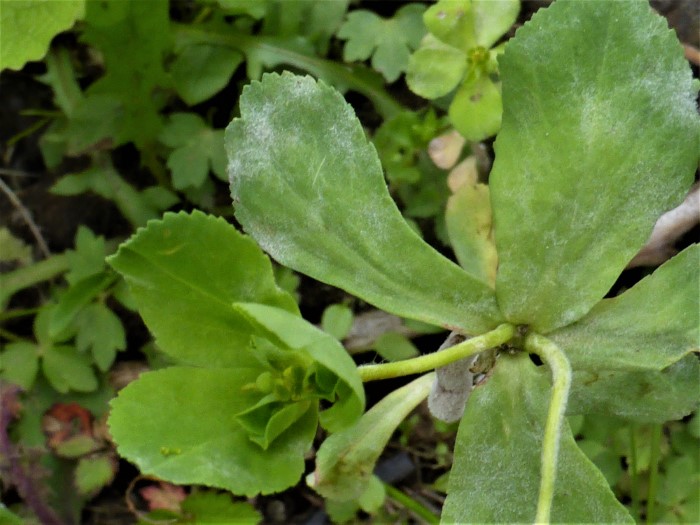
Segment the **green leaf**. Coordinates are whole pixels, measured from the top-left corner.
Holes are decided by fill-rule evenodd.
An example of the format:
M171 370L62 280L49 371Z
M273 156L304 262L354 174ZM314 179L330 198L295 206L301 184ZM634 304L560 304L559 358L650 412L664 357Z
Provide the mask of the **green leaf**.
M549 400L550 385L543 374L539 374L526 353L513 356L501 355L492 375L484 385L475 388L472 392L459 428L454 453L454 464L450 474L448 496L443 509L442 523L502 523L531 522L535 519L540 473L540 457ZM607 481L576 445L567 422L562 430L551 519L553 523L633 523L632 519L610 490Z
M207 524L218 525L228 524L247 525L256 525L261 522L262 517L249 502L234 502L229 494L198 490L187 497L181 504L182 511L193 518L195 523L203 525Z
M662 371L653 370L619 371L596 370L575 372L573 380L567 412L571 414L610 414L634 421L660 423L670 420L680 419L700 407L700 392L696 386L700 375L700 363L696 356L688 355Z
M695 438L700 439L700 413L696 412L693 416L691 420L687 424L687 429L690 434Z
M391 437L399 425L417 405L427 397L434 379L434 374L426 374L405 386L390 393L360 418L353 426L332 435L323 442L316 456L316 470L306 478L307 484L324 497L339 501L358 499L366 490L376 462Z
M173 113L159 136L160 141L173 149L168 158L167 165L172 172L173 186L177 189L202 186L210 169L220 177L225 179L225 153L223 144L224 130L216 130L209 128L202 118L194 113Z
M223 220L194 211L191 215L166 213L163 220L152 222L120 247L116 255L108 258L108 262L125 277L141 315L163 351L181 361L204 366L258 366L258 360L248 349L251 326L231 304L237 301L249 301L275 305L295 313L299 311L293 298L276 287L270 262L252 240L242 235Z
M372 475L369 480L365 489L358 499L358 502L361 509L370 514L378 511L384 503L386 496L386 490L384 485L380 479L376 475Z
M267 35L276 35L285 37L300 36L312 44L318 56L324 56L328 53L329 41L342 22L348 7L349 0L308 0L301 2L293 2L273 0L268 3L268 11L265 17L262 32Z
M34 318L33 329L36 340L42 345L46 346L50 346L54 343L68 341L74 334L74 327L70 326L66 326L64 330L58 332L50 330L51 324L57 305L52 303L48 303L42 307Z
M116 94L109 93L89 93L77 101L70 118L67 122L64 133L65 145L65 154L69 156L78 156L89 152L93 149L98 149L106 143L112 145L119 131L120 121L121 104Z
M665 464L665 475L658 494L658 500L663 503L670 506L679 505L685 500L700 492L700 475L697 464L696 459L689 455L680 457L674 456Z
M247 431L249 439L267 451L271 444L297 421L304 417L312 405L309 400L290 403L266 403L262 406L253 406L253 412L244 411L236 415L242 427Z
M316 362L339 379L342 384L336 386L329 401L336 403L321 413L321 424L331 432L347 427L363 413L365 400L362 382L353 361L339 342L328 334L318 329L301 318L286 311L261 304L236 303L233 308L244 313L249 321L255 324L266 338L282 347L305 352Z
M700 131L691 72L676 37L661 17L653 13L645 1L589 2L564 0L536 13L508 44L499 62L503 84L503 125L495 145L496 157L490 181L499 264L496 289L499 305L509 322L529 324L544 334L581 318L604 296L631 258L640 249L661 213L681 201L692 181L698 161L697 138Z
M101 272L87 277L71 285L69 289L60 297L57 305L53 308L49 328L49 337L53 338L65 331L71 324L82 309L116 280L116 276L112 273Z
M178 484L203 484L250 496L280 491L298 482L304 468L304 455L310 448L317 426L317 415L314 406L265 450L249 439L248 434L240 425L235 415L254 403L257 394L241 387L254 381L261 370L242 367L209 369L182 367L173 367L143 374L121 391L113 402L109 420L110 432L117 444L119 454L138 465L141 472Z
M10 262L17 261L26 266L32 262L32 250L30 246L25 243L22 239L15 237L9 229L4 226L0 228L0 262Z
M431 6L424 14L424 22L431 34L441 41L461 51L465 52L477 45L474 27L475 14L472 0L443 0Z
M0 377L4 380L18 385L27 390L31 389L35 381L39 365L38 347L34 343L24 342L9 342L0 353Z
M76 323L78 329L76 337L76 347L81 352L90 351L95 363L100 371L105 372L110 368L116 358L116 352L126 348L126 340L124 328L118 316L110 309L102 303L96 303L87 306L78 316Z
M80 459L75 470L75 482L76 488L81 495L93 495L106 486L110 484L114 477L116 472L116 462L108 456L101 455L94 457Z
M308 77L299 77L286 73L282 75L271 74L245 88L240 104L242 117L233 121L227 129L226 143L232 192L238 220L265 250L283 264L325 282L342 288L389 312L438 325L456 327L470 333L485 331L496 326L500 320L493 293L488 287L440 255L417 236L406 223L388 194L376 152L366 139L361 125L340 95L331 88Z
M487 74L473 69L468 72L466 77L456 92L448 112L450 119L454 126L468 141L480 141L497 133L500 128L501 123L502 105L500 85Z
M353 320L353 312L348 306L341 304L333 304L326 308L322 315L321 322L321 326L323 330L339 340L344 339L348 334L352 326Z
M598 442L583 439L576 442L578 447L582 450L595 466L599 469L606 479L610 487L614 487L620 480L623 474L620 458L618 454Z
M614 370L664 369L687 354L700 349L700 326L698 322L700 278L700 246L696 243L668 261L650 275L619 296L601 301L584 317L577 322L554 332L550 336L566 353L574 369L596 371L601 369Z
M101 446L93 436L84 434L77 434L66 438L55 446L55 454L61 457L74 459L95 451Z
M497 254L493 238L492 217L488 186L483 184L464 184L448 199L445 217L448 235L459 264L468 272L493 287L495 283L497 263Z
M10 511L4 504L0 502L0 523L3 523L3 525L26 525L26 521L21 518L15 514Z
M499 40L515 23L520 11L520 0L473 0L475 37L477 45L489 48Z
M425 33L425 28L422 21L422 15L425 10L425 6L421 4L407 4L398 9L391 19L384 19L371 11L363 10L356 10L348 14L347 18L337 33L337 37L346 41L344 49L343 58L346 62L369 59L372 55L372 67L383 75L388 82L394 82L407 67L410 51L418 47L421 39Z
M106 253L104 237L95 235L89 228L82 225L78 229L75 240L75 250L67 250L66 254L70 265L70 269L66 274L66 279L72 286L89 277L102 273L105 268L105 260Z
M467 57L464 52L440 41L429 33L423 40L419 49L411 55L407 69L406 81L411 91L425 98L432 99L446 95L453 90L464 76L467 66Z
M91 392L98 388L98 382L91 365L91 361L88 356L78 353L74 347L62 345L63 346L51 346L43 348L42 371L55 390L63 394L71 390L81 392Z
M45 55L54 36L63 31L71 28L76 21L84 16L85 8L85 0L65 0L58 2L51 0L16 0L3 3L0 18L0 70L7 68L19 70L29 61L41 60Z
M147 2L90 2L86 4L85 28L82 35L82 41L96 47L103 55L106 74L88 88L88 95L109 94L117 99L119 109L111 135L119 145L131 141L141 148L154 140L161 127L158 98L154 95L156 90L169 87L169 80L163 67L163 60L170 43L170 22L168 14L168 2L164 0L151 0Z
M397 332L387 332L380 335L373 344L373 349L383 358L388 361L396 361L413 358L419 356L419 351L407 337Z
M261 2L258 0L216 0L220 7L231 14L244 14L250 16L255 19L260 19L265 15L270 4L266 2Z
M170 191L162 187L150 187L140 191L123 179L112 166L94 166L82 173L63 176L51 189L52 193L63 195L74 195L89 190L114 201L120 211L130 222L135 227L143 226L148 220L160 217L162 211L179 201L178 197Z
M235 50L219 46L202 44L189 46L180 52L172 64L171 70L174 86L178 94L188 105L193 106L210 98L226 86L234 72L243 61L244 57L241 53Z

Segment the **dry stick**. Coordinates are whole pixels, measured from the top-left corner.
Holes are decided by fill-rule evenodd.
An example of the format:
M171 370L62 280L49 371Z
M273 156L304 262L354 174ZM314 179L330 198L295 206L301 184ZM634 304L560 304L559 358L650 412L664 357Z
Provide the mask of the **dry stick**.
M16 177L25 178L37 178L41 175L37 173L32 173L20 170L10 169L4 168L0 168L0 175Z
M0 188L7 196L13 205L17 209L28 226L32 234L35 238L38 246L44 257L45 258L49 258L51 254L47 244L35 222L34 222L28 209L24 206L16 195L8 185L0 178Z
M698 66L700 66L700 50L688 44L683 44L684 50L685 58L689 61Z
M638 266L653 266L660 265L676 253L673 244L684 234L700 222L700 183L696 183L691 189L682 203L678 206L662 215L657 221L649 238L646 243L628 265L627 269Z

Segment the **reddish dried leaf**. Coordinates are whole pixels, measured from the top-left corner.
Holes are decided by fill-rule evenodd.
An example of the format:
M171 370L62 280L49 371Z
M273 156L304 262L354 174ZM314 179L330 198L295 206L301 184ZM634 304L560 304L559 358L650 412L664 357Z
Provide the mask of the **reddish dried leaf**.
M164 482L159 482L158 485L151 485L140 489L139 493L148 503L149 510L167 510L179 513L181 510L181 502L186 498L186 494L183 488L179 486Z
M64 443L75 438L93 438L92 425L92 414L86 409L75 403L57 403L47 410L42 418L42 429L47 438L47 444L51 449L55 450Z

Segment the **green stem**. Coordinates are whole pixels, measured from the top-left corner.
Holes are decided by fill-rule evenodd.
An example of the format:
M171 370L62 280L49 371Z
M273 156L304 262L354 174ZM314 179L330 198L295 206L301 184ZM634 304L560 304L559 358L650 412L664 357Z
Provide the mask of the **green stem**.
M545 428L541 459L541 475L540 486L535 523L549 523L554 492L559 444L572 377L571 366L566 356L557 345L548 339L538 334L532 333L525 338L525 350L541 357L551 369L553 384Z
M440 518L423 505L391 485L385 483L384 485L388 496L392 499L400 504L420 518L426 523L431 524L440 524Z
M660 447L662 431L663 427L660 423L652 427L650 459L650 472L648 493L647 500L646 523L649 524L654 523L654 516L657 490L658 486L658 471L660 456Z
M639 517L639 481L637 473L638 466L637 453L636 430L637 428L635 424L630 424L629 428L630 438L630 447L629 466L632 504L632 511L636 522Z
M283 63L306 71L319 78L331 80L333 84L359 92L371 100L378 112L386 119L400 113L403 109L383 87L382 82L374 73L363 66L344 64L304 54L289 48L284 39L274 37L250 35L232 31L223 33L189 25L174 24L175 39L178 45L205 43L229 47L239 50L249 57L272 57L267 61L271 63Z
M0 276L0 306L2 306L15 292L53 278L68 270L69 266L69 262L66 254L58 254L41 261L36 262L28 266L20 268L6 274Z
M396 377L421 373L435 369L464 358L498 346L507 342L515 335L515 327L509 324L502 324L492 331L480 336L474 337L456 345L440 351L414 358L390 363L359 366L358 370L363 382Z

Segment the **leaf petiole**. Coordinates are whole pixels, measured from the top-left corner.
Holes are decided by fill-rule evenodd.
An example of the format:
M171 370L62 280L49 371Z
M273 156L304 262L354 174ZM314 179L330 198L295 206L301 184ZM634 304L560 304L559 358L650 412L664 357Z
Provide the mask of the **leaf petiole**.
M381 364L366 365L358 367L359 374L363 382L415 374L432 370L456 361L498 346L507 342L515 335L516 330L514 326L506 323L499 326L490 332L474 337L456 345L440 351L405 360Z
M570 364L566 356L557 345L545 337L535 333L530 333L525 340L525 350L541 357L551 369L553 383L544 435L541 458L541 476L535 523L549 523L554 492L558 453L562 426L564 420L567 401L572 379L572 373Z

